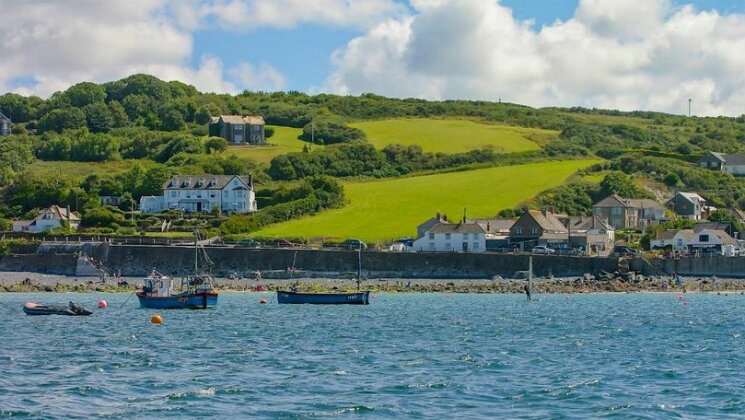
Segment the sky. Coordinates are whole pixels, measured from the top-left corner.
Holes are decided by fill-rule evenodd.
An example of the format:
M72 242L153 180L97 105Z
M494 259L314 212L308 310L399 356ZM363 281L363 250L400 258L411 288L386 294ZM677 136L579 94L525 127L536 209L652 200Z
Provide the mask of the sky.
M359 95L365 93L436 100L446 99L499 100L537 107L573 106L686 113L690 97L694 115L745 115L745 0L195 0L65 1L0 0L0 37L0 93L13 92L44 97L82 81L106 82L137 73L149 73L166 80L179 80L196 86L200 91L237 94L244 90L289 91Z

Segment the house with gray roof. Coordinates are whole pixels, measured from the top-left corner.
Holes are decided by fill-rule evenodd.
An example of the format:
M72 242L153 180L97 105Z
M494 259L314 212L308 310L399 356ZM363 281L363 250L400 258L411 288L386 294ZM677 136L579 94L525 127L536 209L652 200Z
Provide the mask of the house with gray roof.
M665 210L663 206L655 200L649 199L629 199L613 194L596 203L592 206L594 215L606 221L616 229L640 229L650 225L657 223L665 218Z
M513 246L522 250L529 250L538 245L546 245L550 247L568 243L568 229L555 214L546 211L528 210L522 214L510 229L510 241Z
M706 200L696 193L688 192L679 192L666 202L666 206L675 212L678 216L689 219L696 220L701 220L707 208L706 204Z
M727 154L715 152L709 152L698 160L698 163L700 167L723 172L736 176L741 176L745 175L745 154Z
M173 177L163 185L163 196L143 196L140 201L140 210L144 213L157 213L165 210L174 209L190 212L208 212L214 209L224 212L246 213L256 211L257 207L252 176L224 175L180 175Z
M81 219L67 207L62 207L57 205L53 205L44 210L33 220L25 220L13 221L11 229L15 232L41 232L52 229L61 227L66 223L72 231L78 228Z
M486 231L482 226L477 223L450 223L443 221L432 226L425 232L423 236L415 240L412 247L414 251L421 252L466 252L483 253L486 249Z
M255 145L266 144L265 133L265 122L263 117L257 116L221 115L218 117L211 117L209 124L209 135L226 139L231 144L250 144Z

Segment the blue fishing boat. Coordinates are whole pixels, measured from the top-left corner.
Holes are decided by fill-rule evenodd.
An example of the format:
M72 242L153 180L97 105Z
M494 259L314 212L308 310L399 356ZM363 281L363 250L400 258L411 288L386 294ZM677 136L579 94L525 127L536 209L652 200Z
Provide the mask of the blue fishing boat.
M327 305L344 304L369 305L369 291L351 292L317 293L311 293L288 291L277 291L277 302L280 304L318 304Z
M142 308L161 309L204 309L216 306L218 302L218 293L214 290L212 275L199 273L199 255L198 236L195 231L195 258L194 275L182 278L178 288L174 281L154 270L144 281L143 290L136 293ZM212 264L203 248L201 248L207 264Z
M337 305L341 304L350 305L369 305L369 291L360 291L360 284L362 280L361 261L361 244L358 253L358 265L357 288L357 292L333 292L323 293L303 292L297 291L297 286L293 286L292 290L281 291L277 291L277 302L280 304L304 304ZM292 272L295 270L295 261L293 261Z

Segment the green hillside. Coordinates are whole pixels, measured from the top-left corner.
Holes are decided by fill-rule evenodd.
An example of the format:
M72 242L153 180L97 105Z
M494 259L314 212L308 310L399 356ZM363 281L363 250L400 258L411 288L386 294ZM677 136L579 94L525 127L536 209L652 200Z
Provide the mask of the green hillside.
M416 226L439 211L456 219L462 216L464 206L471 217L494 216L499 210L513 207L541 191L561 184L574 172L598 162L597 160L572 160L476 170L399 179L364 182L344 182L345 193L350 203L343 208L273 226L256 233L257 236L315 237L358 238L370 241L396 238L414 235Z
M541 145L558 135L558 131L517 127L505 125L480 123L468 120L448 119L411 118L407 119L393 119L352 123L348 125L362 130L366 133L368 141L378 148L382 148L389 144L420 145L425 152L457 153L464 152L484 147L490 147L499 152L519 152L539 149Z
M277 126L266 126L274 129L274 135L266 140L270 146L230 146L225 153L235 155L241 157L246 157L260 162L267 163L273 158L279 155L294 152L302 152L305 146L311 146L298 138L302 133L302 129L289 127ZM323 148L323 145L313 145L312 149Z

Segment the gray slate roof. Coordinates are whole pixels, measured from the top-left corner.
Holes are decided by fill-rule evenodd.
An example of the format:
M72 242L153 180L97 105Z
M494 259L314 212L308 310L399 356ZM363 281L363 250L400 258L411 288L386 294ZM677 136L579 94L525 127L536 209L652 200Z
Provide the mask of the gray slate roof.
M243 181L247 186L251 187L251 178L248 176L222 175L181 175L173 177L163 185L163 189L178 189L185 190L189 189L196 190L196 189L219 190L223 189L233 178L237 177ZM188 186L186 181L189 181Z
M485 234L486 232L483 227L478 224L474 223L461 223L457 224L443 223L438 223L438 224L429 229L427 233L468 233Z
M225 122L231 124L243 124L260 125L264 125L265 122L262 116L251 116L229 115L222 115L218 118ZM212 118L210 122L212 123Z
M545 231L551 231L566 232L567 230L563 223L553 214L548 212L544 213L536 210L530 210L526 213L534 219L539 226Z
M482 219L470 219L466 218L466 223L476 223L480 225L485 231L492 233L509 232L510 228L515 224L516 220L512 219L504 218Z

